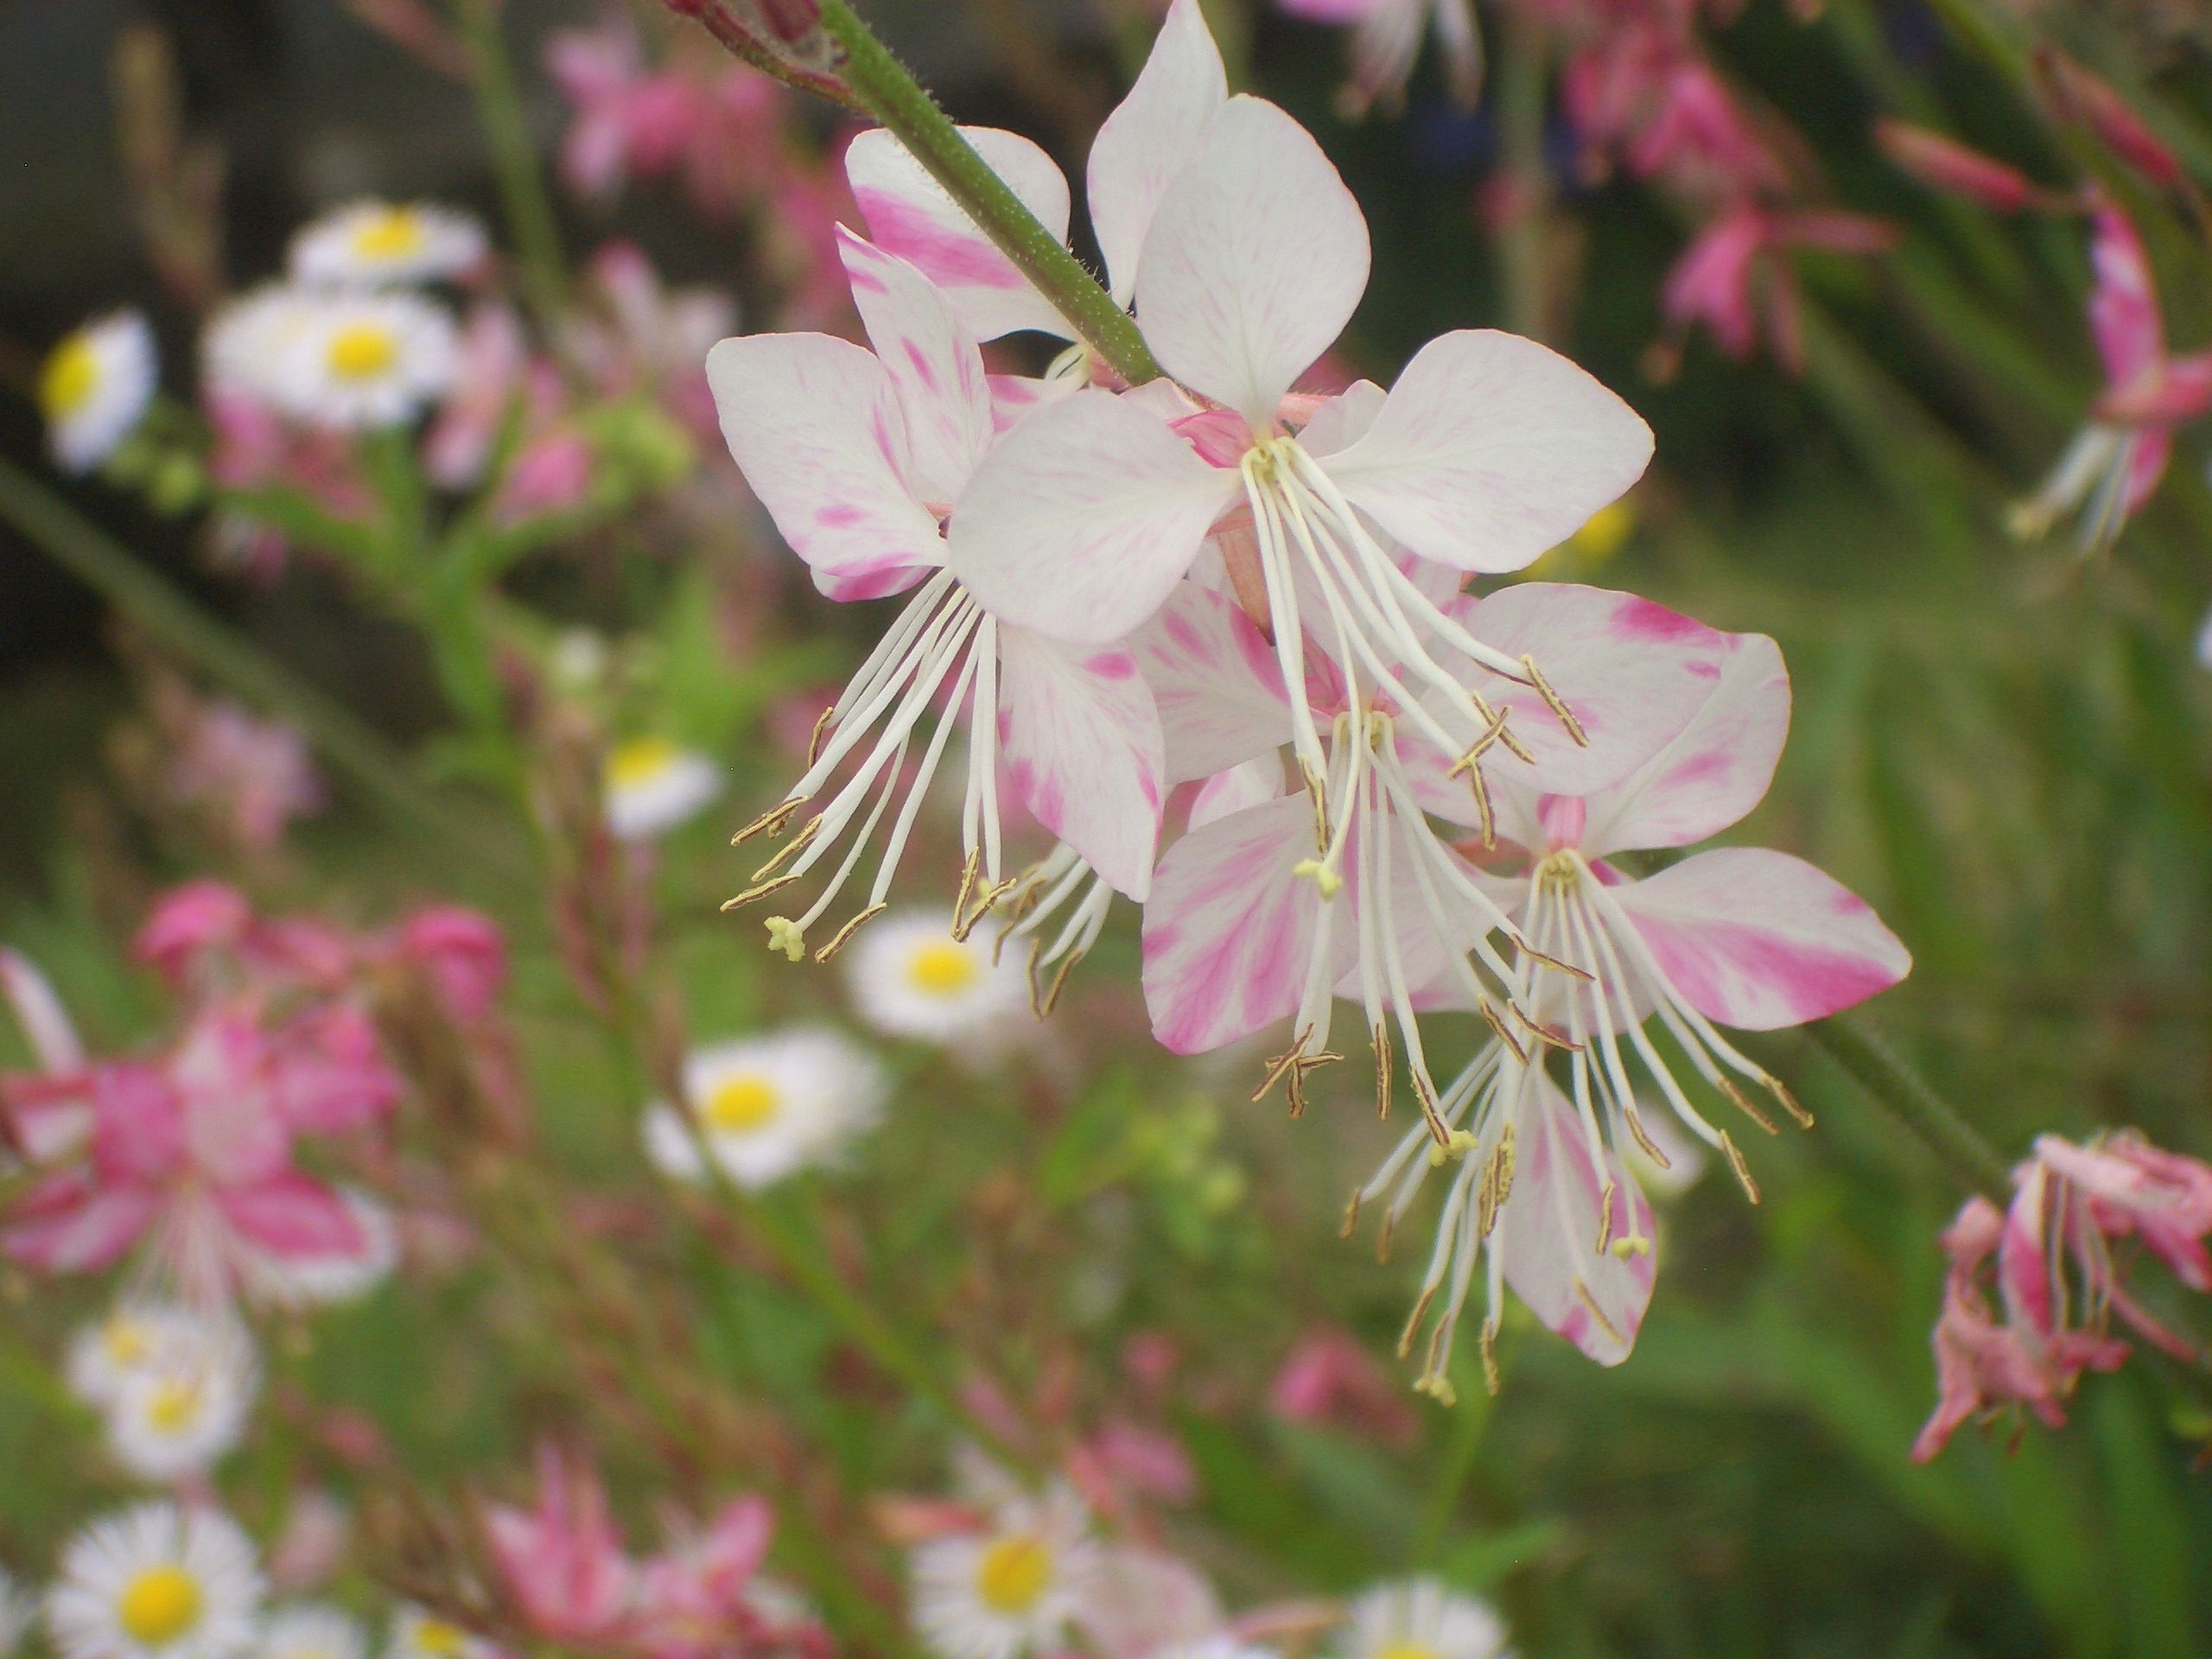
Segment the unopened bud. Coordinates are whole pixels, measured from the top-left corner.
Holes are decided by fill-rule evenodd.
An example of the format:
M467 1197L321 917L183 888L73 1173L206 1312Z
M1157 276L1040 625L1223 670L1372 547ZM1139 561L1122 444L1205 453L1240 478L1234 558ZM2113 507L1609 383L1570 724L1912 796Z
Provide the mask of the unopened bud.
M2041 194L2031 181L2017 169L1935 131L1885 118L1876 124L1874 137L1879 148L1899 168L1932 188L1966 196L1999 212L2016 213L2035 203Z
M2037 53L2036 66L2047 96L2062 118L2083 125L2115 157L2161 190L2177 188L2184 175L2178 160L2112 85L2074 59L2046 47Z

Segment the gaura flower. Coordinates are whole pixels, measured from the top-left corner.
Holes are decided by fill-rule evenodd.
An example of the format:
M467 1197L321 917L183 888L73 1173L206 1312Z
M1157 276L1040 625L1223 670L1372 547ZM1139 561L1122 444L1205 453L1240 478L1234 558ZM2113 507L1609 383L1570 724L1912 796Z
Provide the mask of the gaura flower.
M332 210L302 228L294 238L289 254L290 273L296 281L315 285L354 287L422 283L462 276L483 263L488 248L481 224L467 213L433 204L397 204L362 200Z
M1419 52L1425 25L1433 29L1440 52L1448 89L1455 102L1471 109L1479 99L1484 65L1483 47L1471 0L1277 0L1284 12L1315 23L1348 26L1351 29L1351 76L1338 95L1338 108L1355 119L1379 102L1392 110L1401 104Z
M1338 1659L1512 1659L1509 1633L1501 1618L1484 1601L1451 1592L1438 1580L1423 1577L1382 1584L1367 1590L1353 1601Z
M35 398L48 429L49 448L56 464L70 473L86 473L106 460L137 427L153 398L158 373L153 334L143 315L135 310L120 312L80 327L54 346L41 366Z
M951 916L944 912L922 912L896 916L863 938L849 960L849 978L857 1011L867 1023L887 1035L953 1046L988 1045L1003 1035L1025 1003L1025 978L1020 968L979 939L953 938Z
M244 1659L253 1641L264 1583L251 1541L235 1522L212 1509L147 1502L93 1523L67 1545L46 1604L47 1627L62 1659Z
M695 1182L702 1179L700 1145L729 1179L749 1191L766 1187L802 1168L836 1161L875 1122L888 1088L881 1066L869 1052L829 1028L797 1028L758 1038L709 1046L686 1057L683 1081L696 1128L685 1126L676 1107L664 1103L649 1109L641 1125L645 1148L655 1165L671 1176Z
M760 870L734 906L782 891L837 854L825 887L799 916L769 918L770 945L798 960L809 931L835 900L901 789L905 790L864 907L816 952L824 961L882 910L924 796L964 709L969 734L962 835L966 862L953 925L962 936L1014 885L1005 874L998 795L1001 765L1027 810L1114 887L1140 899L1147 889L1161 803L1160 732L1151 698L1127 649L1103 639L1073 649L995 617L945 565L942 524L999 431L991 389L976 341L942 295L912 265L844 232L840 245L874 352L821 334L761 335L723 341L708 365L730 448L780 531L831 598L860 599L919 589L817 728L811 764L780 804L739 832L738 841L779 830L850 761L854 767L832 796ZM908 779L906 764L932 705L943 711Z
M1669 1158L1643 1125L1628 1054L1694 1136L1722 1154L1754 1201L1758 1192L1734 1140L1699 1111L1644 1028L1655 1016L1703 1081L1771 1133L1774 1125L1743 1086L1763 1090L1799 1122L1809 1122L1783 1084L1726 1040L1719 1026L1770 1030L1826 1016L1897 983L1910 969L1908 953L1861 900L1805 861L1761 849L1715 849L1637 880L1607 858L1623 849L1684 846L1733 824L1765 794L1786 734L1789 690L1778 650L1762 635L1728 636L1716 683L1676 736L1623 782L1582 796L1550 795L1501 781L1495 807L1499 842L1526 855L1526 871L1497 899L1529 944L1526 961L1575 963L1574 976L1522 970L1514 995L1528 1021L1518 1032L1501 1027L1441 1095L1445 1142L1412 1132L1353 1198L1347 1228L1363 1205L1389 1193L1384 1244L1433 1167L1459 1159L1421 1296L1401 1344L1406 1352L1437 1295L1445 1297L1419 1387L1446 1395L1449 1343L1479 1257L1487 1256L1486 1370L1508 1283L1543 1321L1602 1363L1618 1363L1631 1347L1654 1284L1651 1213L1624 1158L1631 1143L1663 1167ZM1549 1049L1563 1054L1570 1088L1562 1093L1545 1069Z
M910 1565L913 1587L913 1619L924 1642L944 1659L1009 1659L1052 1650L1081 1607L1081 1586L1095 1559L1096 1547L1088 1535L1088 1518L1079 1500L1065 1487L1054 1487L1039 1498L1015 1498L998 1507L981 1530L938 1539L915 1549Z
M2091 250L2095 284L2088 302L2089 324L2104 370L2106 390L2092 408L2088 424L2075 437L2037 493L2013 509L2012 528L2020 537L2039 537L2061 517L2081 510L2076 543L2084 556L2104 552L2154 493L2171 458L2175 429L2212 411L2212 351L2170 357L2154 274L2139 234L2120 208L2104 201L2095 210Z
M1661 308L1678 341L1696 324L1705 324L1726 355L1740 360L1751 357L1764 340L1775 361L1793 374L1804 371L1804 346L1797 284L1789 262L1791 250L1803 248L1871 255L1891 250L1899 239L1894 226L1866 216L1838 212L1783 212L1744 200L1716 215L1701 228L1670 270L1662 288Z
M486 1541L501 1577L533 1632L564 1643L588 1644L611 1635L634 1609L637 1576L607 1510L606 1492L595 1471L548 1446L539 1450L537 1502L531 1510L505 1505L490 1506L483 1515Z
M709 757L658 735L644 735L617 743L608 753L604 768L604 796L608 830L619 839L633 842L654 839L693 817L720 796L728 784L724 773Z
M298 728L283 721L261 719L234 701L219 697L189 708L179 745L166 767L168 787L179 800L201 807L215 817L240 847L264 854L277 846L291 820L319 811L326 802L321 782L314 767L306 736Z

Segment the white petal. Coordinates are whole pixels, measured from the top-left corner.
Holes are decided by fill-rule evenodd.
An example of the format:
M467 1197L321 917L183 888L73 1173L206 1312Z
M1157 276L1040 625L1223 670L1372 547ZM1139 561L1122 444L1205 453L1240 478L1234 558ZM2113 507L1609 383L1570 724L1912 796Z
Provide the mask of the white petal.
M1304 129L1274 105L1243 94L1230 99L1203 134L1198 149L1158 204L1137 269L1135 296L1139 323L1160 361L1175 378L1241 412L1258 432L1270 428L1281 397L1298 377L1333 344L1357 306L1369 277L1370 246L1364 216L1330 161Z
M1352 503L1414 552L1462 570L1496 573L1519 569L1566 537L1641 476L1653 449L1649 429L1625 403L1571 361L1537 343L1506 333L1456 330L1429 342L1409 361L1364 437L1325 461L1325 468Z
M1789 677L1777 645L1762 634L1730 634L1719 683L1685 728L1625 781L1589 797L1583 849L1593 857L1617 849L1684 846L1704 839L1739 821L1764 798L1787 736L1791 705Z
M995 435L993 397L978 346L944 294L910 263L874 246L839 226L836 238L855 301L878 357L892 381L905 418L908 480L928 500L951 505Z
M1144 68L1125 98L1102 124L1092 143L1086 181L1090 213L1116 301L1126 306L1133 293L1141 251L1160 198L1197 146L1200 135L1227 99L1224 67L1197 0L1173 0Z
M1296 1009L1319 900L1314 883L1293 875L1293 866L1313 853L1313 812L1302 794L1254 807L1185 836L1160 858L1143 922L1143 986L1156 1038L1174 1053L1192 1053L1219 1047L1291 1015Z
M1001 620L1074 644L1107 643L1124 637L1154 613L1188 568L1210 525L1240 484L1236 473L1211 468L1166 425L1107 392L1087 390L1035 412L1001 439L979 467L949 525L950 562L964 585Z
M1383 407L1387 395L1376 383L1362 378L1345 388L1344 391L1323 403L1299 434L1300 446L1316 458L1338 452L1365 435Z
M889 131L873 128L856 136L846 151L845 168L855 197L876 245L911 262L945 292L979 340L1029 328L1071 339L1069 325ZM1058 240L1065 241L1071 211L1069 188L1057 165L1034 143L1014 133L988 128L962 127L963 137Z
M1770 849L1729 848L1700 853L1649 878L1613 889L1675 990L1707 1018L1724 1025L1754 1030L1776 1029L1819 1019L1863 1001L1898 982L1910 969L1910 955L1865 901L1807 861Z
M1132 653L1119 648L1072 649L1014 627L1000 628L999 728L1004 758L1014 786L1032 814L1077 852L1114 888L1141 902L1149 889L1164 792L1161 735L1158 714Z
M1202 785L1192 801L1188 815L1188 828L1196 830L1245 809L1280 798L1284 791L1284 771L1280 755L1272 752L1216 773Z
M1240 609L1224 595L1192 582L1184 582L1129 642L1152 688L1166 735L1167 778L1172 784L1211 776L1277 749L1290 735L1290 711L1281 692L1281 671L1273 648Z
M817 587L835 599L860 599L900 591L943 561L943 544L934 517L921 505L906 477L904 421L888 375L873 354L851 343L817 334L747 336L719 342L708 355L707 370L726 441L749 484L793 549L812 569Z

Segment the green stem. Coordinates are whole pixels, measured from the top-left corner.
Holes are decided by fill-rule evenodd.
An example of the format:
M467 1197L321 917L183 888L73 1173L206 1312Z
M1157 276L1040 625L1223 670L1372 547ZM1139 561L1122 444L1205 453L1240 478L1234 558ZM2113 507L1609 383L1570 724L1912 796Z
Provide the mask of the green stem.
M1931 1085L1865 1025L1838 1014L1805 1027L1805 1033L1857 1082L1862 1090L1928 1147L1948 1173L1966 1189L1984 1194L2002 1206L2009 1201L2012 1185L2009 1166L1991 1144Z
M187 596L135 558L130 551L23 471L0 460L0 515L59 565L103 596L158 644L249 702L297 722L334 768L352 780L397 822L472 851L491 868L509 870L508 854L485 837L475 823L428 790L376 732L317 688L296 676L200 610Z
M842 80L855 99L900 142L1039 291L1058 310L1077 335L1112 370L1133 386L1163 374L1132 318L965 140L955 124L844 0L821 0L820 27L842 49ZM785 74L794 84L820 90L797 75Z
M541 170L528 120L502 40L497 0L458 0L455 21L469 60L469 78L524 288L542 321L550 322L558 310L565 286L564 264L552 199Z

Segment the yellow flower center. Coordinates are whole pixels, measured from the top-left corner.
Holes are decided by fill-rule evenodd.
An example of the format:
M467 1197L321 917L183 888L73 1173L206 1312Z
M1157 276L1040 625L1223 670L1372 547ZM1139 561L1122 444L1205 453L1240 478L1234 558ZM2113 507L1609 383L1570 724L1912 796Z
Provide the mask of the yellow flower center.
M149 1334L140 1322L123 1316L116 1316L108 1320L103 1330L103 1344L110 1359L118 1366L131 1367L143 1363L150 1353L151 1341Z
M41 412L49 422L61 421L80 410L92 398L100 380L100 362L90 340L80 333L67 339L48 355L41 372L36 395Z
M760 1074L742 1074L730 1077L712 1088L702 1108L702 1116L709 1128L724 1133L741 1133L760 1128L775 1118L783 1108L780 1094L773 1084Z
M665 737L650 736L631 740L616 746L607 758L606 770L607 782L610 790L621 791L646 784L672 767L680 754L675 744Z
M163 1646L185 1634L199 1621L202 1607L202 1594L197 1581L181 1567L167 1563L142 1570L124 1589L117 1612L124 1631L137 1643L150 1646Z
M908 980L915 989L931 995L951 997L974 986L980 971L970 951L953 941L929 943L914 952L907 965Z
M1375 1656L1375 1659L1440 1659L1433 1647L1419 1642L1401 1639L1387 1644Z
M986 1606L996 1612L1015 1616L1028 1611L1048 1587L1054 1564L1052 1552L1043 1540L1029 1534L996 1540L983 1551L976 1572L976 1592Z
M357 257L365 261L387 262L408 258L421 253L428 236L421 216L409 208L385 208L364 219L353 232L353 249Z
M327 349L327 363L330 372L340 380L366 381L389 374L398 361L398 345L391 330L381 324L364 322L348 325L337 330L330 338Z
M189 1427L200 1414L202 1395L198 1385L190 1381L165 1379L152 1390L146 1407L148 1421L156 1430L166 1433L176 1433Z
M417 1624L415 1633L415 1646L421 1651L443 1659L461 1653L466 1644L465 1634L457 1627L442 1620L425 1618Z

